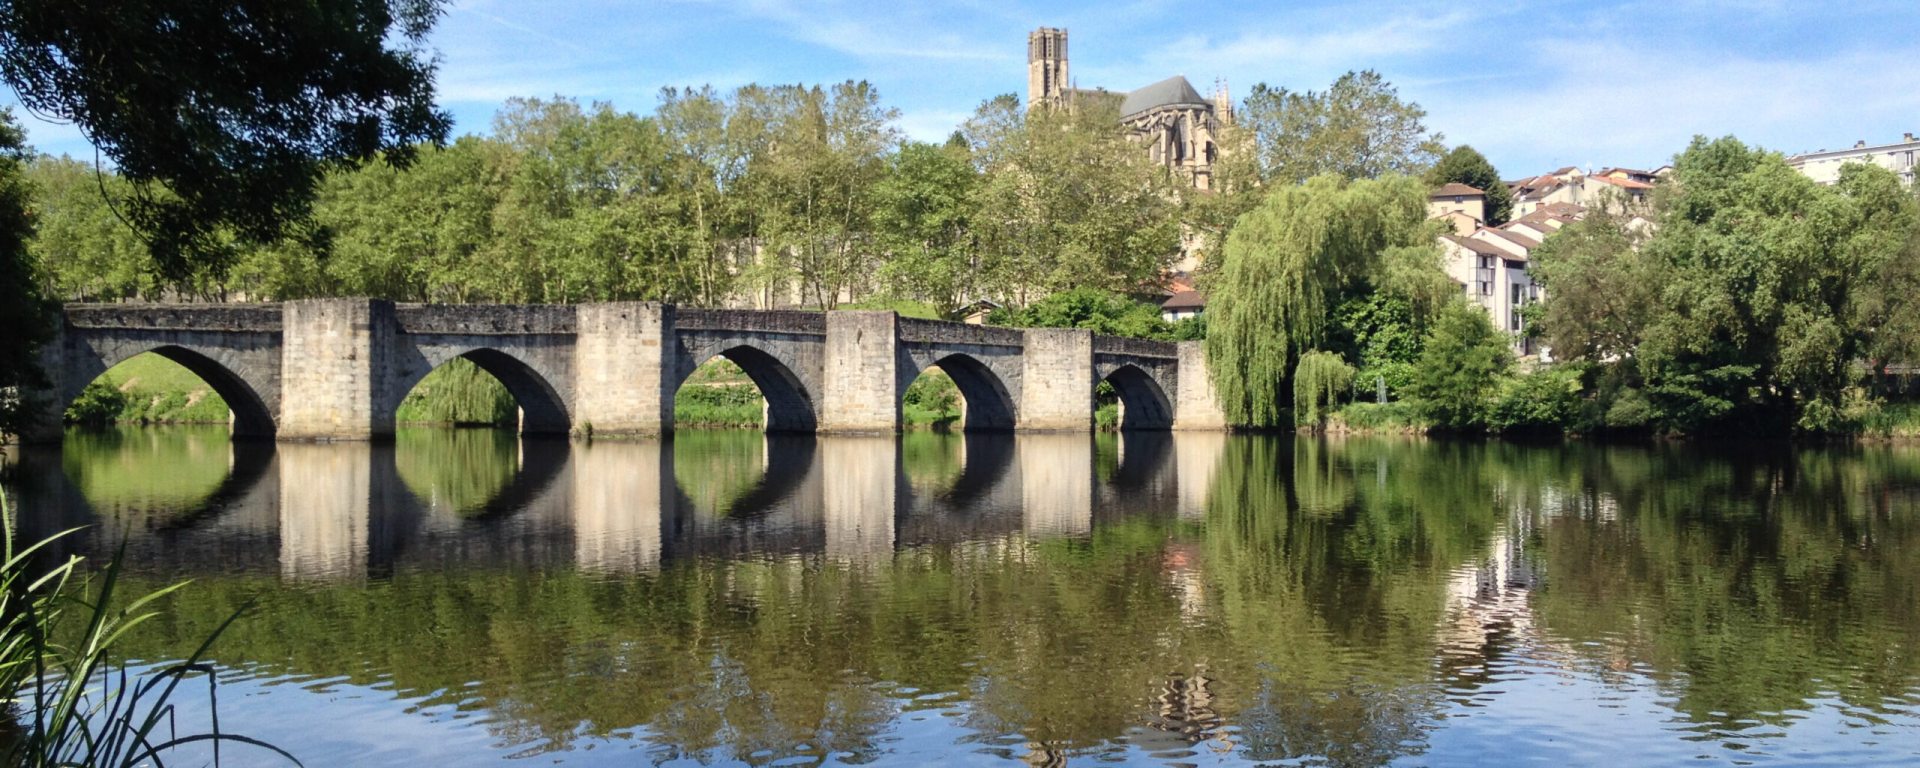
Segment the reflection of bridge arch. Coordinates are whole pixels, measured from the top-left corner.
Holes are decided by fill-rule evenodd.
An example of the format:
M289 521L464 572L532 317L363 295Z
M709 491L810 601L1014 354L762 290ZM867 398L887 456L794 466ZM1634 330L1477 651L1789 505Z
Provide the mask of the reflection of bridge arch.
M513 516L546 495L567 464L570 444L563 440L532 438L516 438L513 445L514 467L508 482L495 489L482 501L452 510L463 524L484 524ZM391 475L424 507L431 507L435 499L422 495L424 490L406 482L399 468L401 445L397 442L393 449L381 451L392 468ZM485 434L487 430L474 430L473 434Z
M763 436L765 450L761 473L746 489L730 498L724 511L724 517L734 520L751 520L764 517L794 499L811 475L814 467L816 440L809 436L792 436L773 434ZM697 504L686 490L687 482L680 477L679 457L675 452L676 439L670 437L664 442L671 457L676 504L679 509L695 510Z

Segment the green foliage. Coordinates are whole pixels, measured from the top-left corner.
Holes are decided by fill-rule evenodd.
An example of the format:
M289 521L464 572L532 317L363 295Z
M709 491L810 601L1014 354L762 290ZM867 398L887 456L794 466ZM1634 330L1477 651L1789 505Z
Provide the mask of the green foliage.
M1293 375L1293 407L1296 423L1304 425L1322 426L1339 398L1353 386L1355 370L1336 353L1314 350L1302 355Z
M1643 241L1603 212L1564 230L1534 253L1535 268L1548 297L1539 314L1540 327L1557 357L1592 362L1638 394L1611 396L1606 421L1649 426L1664 432L1822 432L1848 429L1846 393L1861 382L1856 360L1879 374L1890 360L1919 351L1914 333L1920 272L1913 264L1920 240L1920 206L1889 171L1866 165L1849 166L1833 187L1819 186L1789 167L1779 155L1726 139L1698 139L1676 158L1674 175L1656 196L1654 233Z
M741 427L758 428L764 424L765 401L759 391L749 383L741 384L687 384L675 394L674 419L676 427Z
M1494 430L1509 432L1559 432L1579 424L1582 416L1582 369L1576 365L1559 365L1539 369L1506 379L1499 383L1487 416L1487 425Z
M1495 388L1511 361L1508 338L1493 327L1485 311L1460 299L1448 305L1435 322L1417 366L1416 376L1410 388L1424 416L1438 429L1467 430L1487 426L1488 406L1495 394Z
M1127 293L1156 279L1171 266L1180 249L1180 215L1174 178L1150 158L1119 123L1117 114L1096 104L1076 110L1036 110L1022 115L1017 101L994 100L984 104L969 125L975 160L985 175L977 194L974 220L981 241L980 268L995 279L993 285L1025 304L1029 296L1085 288Z
M128 397L110 377L104 376L86 386L80 395L67 408L63 418L66 423L90 426L103 426L120 420L128 404Z
M1255 210L1242 217L1229 237L1220 270L1209 284L1207 347L1209 369L1223 408L1233 423L1254 426L1290 426L1282 410L1290 398L1289 376L1304 351L1326 345L1335 310L1348 300L1380 293L1404 297L1411 314L1418 316L1440 296L1454 292L1439 267L1439 257L1426 216L1427 191L1420 180L1404 177L1349 182L1332 176L1319 176L1302 185L1273 188ZM1378 345L1390 351L1394 343L1383 338Z
M1018 327L1060 328L1084 328L1098 333L1133 338L1172 340L1177 339L1175 327L1161 319L1159 307L1095 288L1078 288L1051 295L1026 307L997 309L987 317L991 324Z
M1427 173L1425 178L1429 186L1436 188L1449 183L1461 183L1486 193L1486 223L1493 226L1505 223L1511 215L1512 193L1493 166L1485 157L1468 145L1460 145L1446 154Z
M13 512L5 493L0 493L0 526L4 526L4 562L0 562L0 699L19 710L20 720L7 745L6 764L39 768L57 766L138 766L158 764L176 748L196 742L226 742L259 746L297 764L290 754L262 741L221 732L181 735L175 728L176 705L171 702L180 684L193 675L210 673L203 661L216 638L241 615L233 611L182 660L136 673L126 652L129 636L141 625L162 615L154 606L186 585L182 582L127 599L119 595L123 555L115 555L99 573L85 573L77 556L46 564L43 551L71 530L22 548L16 540Z
M395 421L402 424L489 425L512 426L518 423L520 407L500 381L467 358L456 358L428 373L405 397L396 412Z
M1290 186L1327 173L1347 179L1372 179L1392 175L1419 175L1432 166L1444 150L1440 133L1428 133L1422 122L1427 113L1416 103L1400 101L1396 89L1376 72L1370 70L1343 74L1326 92L1295 92L1256 83L1234 118L1251 133L1260 166L1259 177L1272 186Z
M48 339L52 331L50 308L37 282L37 265L27 243L34 233L34 221L29 212L33 188L25 173L25 162L31 151L24 145L24 136L9 110L0 110L0 328L7 329L0 333L0 437L19 434L27 425L36 404L25 394L46 382L38 360L38 347Z
M1406 401L1379 403L1367 401L1356 401L1342 406L1334 412L1328 426L1328 431L1337 431L1371 433L1424 433L1430 425L1416 404Z
M36 232L28 244L47 295L75 301L111 301L135 298L159 298L161 288L145 242L123 222L113 207L124 204L132 190L118 174L99 174L91 165L67 158L42 157L34 158L25 171L35 190L32 206Z
M29 110L75 124L135 188L126 212L150 237L162 275L178 279L228 252L220 241L227 227L251 240L273 241L302 219L326 168L371 159L384 152L402 163L417 142L443 140L451 118L433 105L434 58L423 44L442 7L436 0L397 0L346 4L274 3L183 5L152 0L95 5L29 0L12 2L0 17L0 73Z
M889 175L876 186L874 222L880 242L890 255L880 269L886 284L905 295L927 297L937 317L949 315L973 296L981 294L994 276L987 267L974 230L975 194L981 178L965 147L908 142L892 155Z
M959 421L963 412L963 400L957 386L949 376L937 369L931 369L918 376L909 386L903 398L902 417L905 425L944 427Z

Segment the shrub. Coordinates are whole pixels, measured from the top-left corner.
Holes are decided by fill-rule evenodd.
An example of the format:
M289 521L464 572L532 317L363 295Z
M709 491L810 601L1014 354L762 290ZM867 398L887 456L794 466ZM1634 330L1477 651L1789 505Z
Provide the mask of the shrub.
M1581 389L1581 369L1571 366L1554 366L1540 369L1502 381L1487 416L1488 426L1496 430L1514 432L1553 432L1564 431L1579 421L1582 408Z
M1416 366L1417 375L1410 388L1426 417L1438 428L1458 431L1485 426L1488 406L1499 378L1509 366L1511 355L1506 337L1494 329L1485 312L1463 300L1457 300L1442 310L1426 340L1422 354Z
M1356 371L1337 354L1316 350L1304 354L1295 368L1293 379L1294 399L1293 406L1297 424L1319 426L1324 422L1337 398L1352 387Z
M129 405L129 398L112 380L103 376L88 385L66 410L63 419L66 423L89 426L104 426L122 418Z

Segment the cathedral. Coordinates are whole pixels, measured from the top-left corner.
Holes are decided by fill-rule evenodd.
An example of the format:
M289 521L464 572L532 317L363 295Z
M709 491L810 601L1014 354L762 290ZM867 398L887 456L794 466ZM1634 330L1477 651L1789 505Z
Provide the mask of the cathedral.
M1028 110L1040 107L1069 108L1095 99L1117 101L1121 121L1131 130L1133 138L1145 146L1152 160L1189 178L1195 189L1211 189L1213 166L1218 154L1215 138L1221 124L1231 121L1231 101L1224 84L1218 85L1211 99L1203 97L1184 76L1177 75L1126 93L1109 91L1102 88L1078 89L1070 78L1067 47L1068 37L1066 29L1042 27L1029 34L1028 68Z

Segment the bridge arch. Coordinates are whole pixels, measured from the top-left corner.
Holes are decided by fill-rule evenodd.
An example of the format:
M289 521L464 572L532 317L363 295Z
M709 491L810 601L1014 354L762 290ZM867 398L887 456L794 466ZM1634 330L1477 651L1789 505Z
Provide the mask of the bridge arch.
M1171 400L1159 380L1150 372L1132 363L1123 363L1106 372L1102 380L1111 384L1118 395L1121 413L1118 427L1122 430L1169 429L1173 423L1174 408Z
M1017 426L1017 412L1014 398L1002 378L989 364L967 352L951 352L933 359L926 365L903 366L900 393L903 398L911 384L929 369L936 366L952 380L964 401L962 429L968 432L993 431L1011 431Z
M124 341L99 345L82 344L76 354L69 355L67 370L63 371L58 405L61 413L80 396L84 389L113 367L135 356L150 352L182 366L208 384L227 404L231 414L231 435L237 438L272 437L276 429L274 409L262 395L262 391L277 391L277 381L254 383L239 371L246 369L246 363L220 348L198 349L177 343L159 342Z
M766 404L764 431L772 433L810 433L815 431L818 421L815 401L807 386L790 362L751 340L728 338L687 345L677 366L669 390L677 397L682 386L699 366L716 357L726 359L739 367L759 391Z
M383 406L389 417L397 411L402 401L428 374L457 358L471 362L501 383L513 398L520 411L519 431L524 434L568 434L571 423L566 400L551 383L548 376L513 354L494 347L447 347L420 349L418 358L411 365L403 365Z

